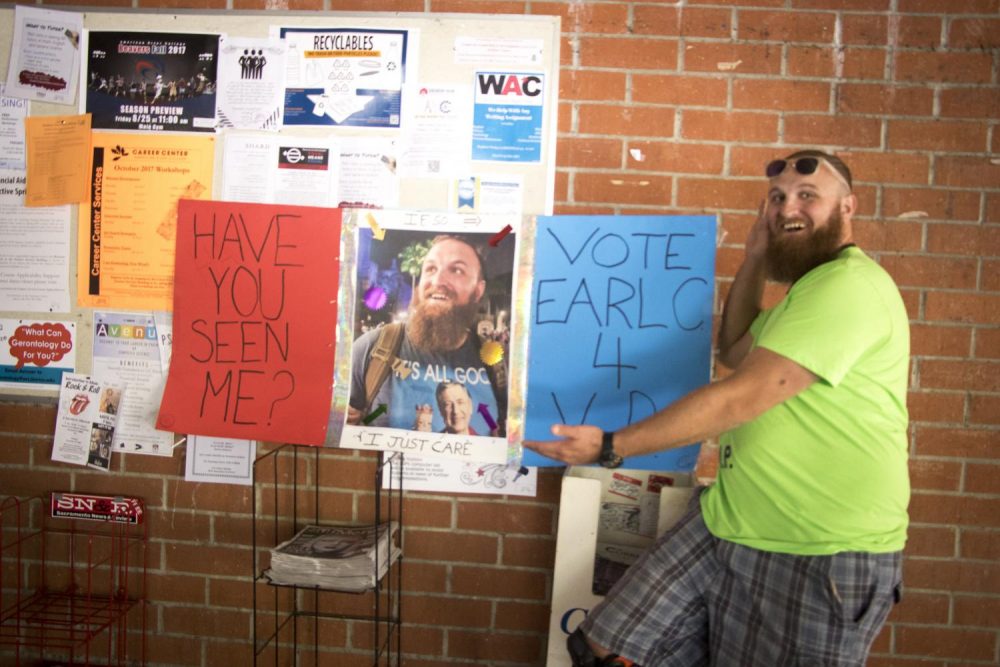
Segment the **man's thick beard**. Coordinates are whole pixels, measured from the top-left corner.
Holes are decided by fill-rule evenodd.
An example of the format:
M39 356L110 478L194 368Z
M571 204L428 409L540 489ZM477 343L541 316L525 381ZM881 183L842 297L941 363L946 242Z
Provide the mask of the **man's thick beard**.
M442 312L432 312L438 308L422 300L414 303L410 310L406 328L409 339L418 349L428 352L449 352L458 349L463 343L468 335L472 335L471 328L478 311L479 303L473 302L463 305L455 305Z
M769 277L775 281L783 283L793 283L816 267L837 257L842 245L841 240L843 221L839 210L835 210L829 217L827 224L801 239L794 236L786 236L769 232L769 240L766 256ZM783 220L779 217L778 224Z

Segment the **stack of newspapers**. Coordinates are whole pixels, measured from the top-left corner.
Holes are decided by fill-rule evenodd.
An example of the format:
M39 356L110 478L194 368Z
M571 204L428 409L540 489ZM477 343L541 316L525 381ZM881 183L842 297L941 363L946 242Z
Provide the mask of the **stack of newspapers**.
M392 522L377 526L339 525L308 526L297 533L294 537L271 550L271 566L264 574L273 584L303 586L352 592L360 592L374 588L377 582L400 556L400 550L394 543L394 536L398 529L398 523Z

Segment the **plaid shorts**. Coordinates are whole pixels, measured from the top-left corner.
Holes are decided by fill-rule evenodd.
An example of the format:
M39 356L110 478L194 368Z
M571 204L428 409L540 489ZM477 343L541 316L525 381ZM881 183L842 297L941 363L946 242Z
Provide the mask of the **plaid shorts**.
M704 525L697 492L686 515L628 570L600 604L596 606L580 626L590 640L645 667L713 665L724 667L776 667L863 666L872 643L901 591L901 552L877 554L849 551L829 556L802 556L757 550L715 538Z

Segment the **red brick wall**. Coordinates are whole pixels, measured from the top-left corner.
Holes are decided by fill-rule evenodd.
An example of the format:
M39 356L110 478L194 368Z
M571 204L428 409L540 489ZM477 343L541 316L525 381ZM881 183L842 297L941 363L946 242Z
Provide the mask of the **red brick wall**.
M557 213L719 213L725 235L718 255L719 289L724 293L741 257L741 245L762 194L762 163L794 147L816 144L839 152L852 164L861 200L858 240L896 277L910 312L913 336L911 411L912 528L906 554L906 597L877 641L870 665L937 667L998 663L1000 641L1000 206L1000 0L689 0L678 5L655 2L496 2L472 0L233 0L233 9L361 10L559 14L563 21L557 181ZM5 404L0 405L0 492L32 495L55 489L139 494L148 501L151 539L152 663L159 665L247 664L250 654L250 492L238 488L185 484L180 451L171 460L119 456L110 476L49 463L54 409ZM414 494L406 499L405 651L407 665L543 665L560 478L547 471L533 500ZM369 460L351 453L330 455L352 474L332 482L323 497L340 516L356 517L370 505ZM362 647L371 639L362 629L327 624L322 633L324 645ZM139 0L138 7L224 9L223 1ZM342 657L328 664L355 664Z

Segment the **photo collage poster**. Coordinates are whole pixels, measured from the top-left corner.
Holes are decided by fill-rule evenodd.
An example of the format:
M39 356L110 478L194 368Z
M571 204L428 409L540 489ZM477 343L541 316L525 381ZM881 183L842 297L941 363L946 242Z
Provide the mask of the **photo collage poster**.
M466 216L459 214L354 210L349 216L353 224L345 224L345 237L350 235L356 260L354 274L342 276L338 374L344 381L338 381L332 420L345 424L342 433L332 427L328 436L348 448L400 451L420 457L443 458L490 463L506 463L510 457L506 424L511 382L509 369L510 345L518 338L512 314L519 236L515 231L519 221L512 216Z

